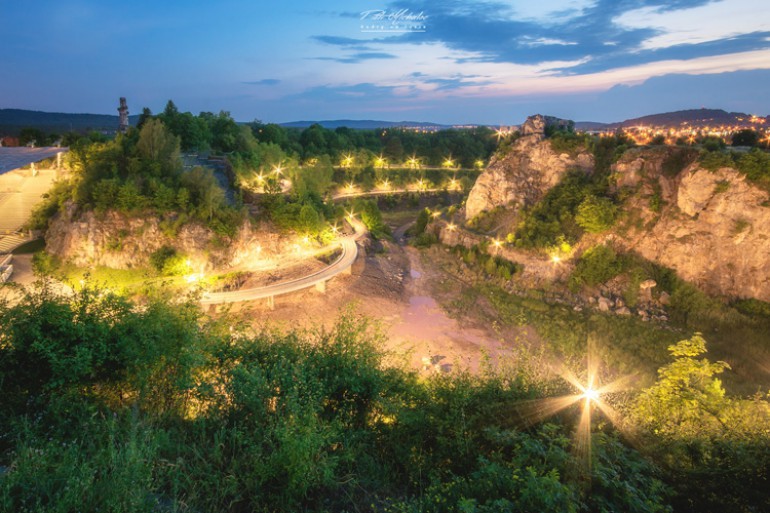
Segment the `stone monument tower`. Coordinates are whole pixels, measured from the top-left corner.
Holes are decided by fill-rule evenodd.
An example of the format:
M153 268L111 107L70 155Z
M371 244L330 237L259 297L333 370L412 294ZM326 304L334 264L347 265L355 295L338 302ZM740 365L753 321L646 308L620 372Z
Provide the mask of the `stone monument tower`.
M119 122L118 133L127 133L129 126L128 109L125 97L120 97L120 105L118 109L119 115Z

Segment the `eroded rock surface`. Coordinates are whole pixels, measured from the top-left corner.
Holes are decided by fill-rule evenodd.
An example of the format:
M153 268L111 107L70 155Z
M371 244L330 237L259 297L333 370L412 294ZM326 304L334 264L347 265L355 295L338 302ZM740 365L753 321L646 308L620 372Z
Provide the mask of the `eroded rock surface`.
M514 142L511 151L504 155L495 155L485 172L481 174L470 192L466 205L466 219L470 220L483 212L502 206L516 210L533 204L540 200L550 188L557 184L561 178L568 170L577 168L589 172L594 166L593 156L585 151L573 156L566 154L558 154L552 150L550 141L545 139L546 118L539 115L528 118L521 128L522 136Z

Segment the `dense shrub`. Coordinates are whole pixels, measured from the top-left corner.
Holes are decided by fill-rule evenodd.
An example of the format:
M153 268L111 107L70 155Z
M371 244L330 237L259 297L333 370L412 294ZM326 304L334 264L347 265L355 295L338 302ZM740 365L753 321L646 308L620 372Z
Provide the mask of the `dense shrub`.
M163 298L136 308L122 299L86 288L69 300L44 294L27 297L14 306L0 306L0 404L4 413L1 419L0 464L7 467L0 481L0 510L70 511L74 509L138 512L156 509L208 511L438 511L505 506L511 511L529 511L536 507L580 511L607 510L665 511L665 492L652 467L610 435L596 434L591 465L573 454L577 443L569 436L577 408L528 430L516 406L539 397L543 388L524 374L478 378L463 374L418 380L416 375L383 366L383 355L366 324L348 315L329 331L306 334L245 336L226 322L206 320L194 305L172 305ZM595 483L590 494L583 484L588 478Z
M582 285L594 286L605 282L618 275L623 269L622 263L615 252L611 247L604 245L599 245L585 251L578 261L570 278L570 285L573 287L578 287Z

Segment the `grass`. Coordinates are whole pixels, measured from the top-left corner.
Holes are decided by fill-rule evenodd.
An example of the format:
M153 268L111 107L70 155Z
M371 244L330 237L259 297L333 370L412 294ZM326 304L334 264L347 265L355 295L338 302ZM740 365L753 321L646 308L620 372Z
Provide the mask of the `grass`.
M749 395L770 388L770 379L767 373L770 363L770 304L757 302L762 308L740 309L712 299L706 302L700 310L687 316L680 315L671 307L671 321L665 324L642 321L637 315L623 316L599 313L591 309L577 312L569 304L559 304L544 299L545 295L536 290L529 290L526 295L516 295L488 282L483 276L483 269L470 268L476 276L470 280L460 278L461 262L438 247L430 252L429 259L451 277L437 288L443 306L455 317L469 316L483 324L498 323L502 326L532 327L550 354L557 360L578 365L584 360L589 346L605 367L618 374L635 374L647 385L655 378L657 369L669 361L668 346L691 336L696 332L702 332L708 343L710 360L725 360L733 368L722 376L726 387L732 394Z
M155 270L150 268L124 269L114 269L102 266L90 267L80 267L70 263L62 263L57 269L55 273L61 280L71 285L75 290L79 290L86 283L94 284L111 289L117 292L130 294L145 291L149 287L162 285L166 287L182 287L188 285L183 276L176 276L172 277L166 276L159 276Z

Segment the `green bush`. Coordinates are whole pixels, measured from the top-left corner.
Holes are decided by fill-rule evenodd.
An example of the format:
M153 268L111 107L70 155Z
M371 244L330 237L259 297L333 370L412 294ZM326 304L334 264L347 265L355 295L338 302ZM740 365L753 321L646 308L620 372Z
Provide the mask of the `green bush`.
M570 283L572 287L579 287L583 285L594 286L601 284L611 279L621 273L623 269L623 265L616 253L611 247L604 245L599 245L585 251L576 264L575 269L570 277Z
M609 229L614 223L617 213L617 208L609 198L601 197L597 197L593 195L589 195L579 204L575 217L577 224L589 233L600 233Z
M699 161L702 168L714 172L721 168L728 167L733 169L736 165L731 152L721 151L712 151L708 152L704 152L701 156Z

